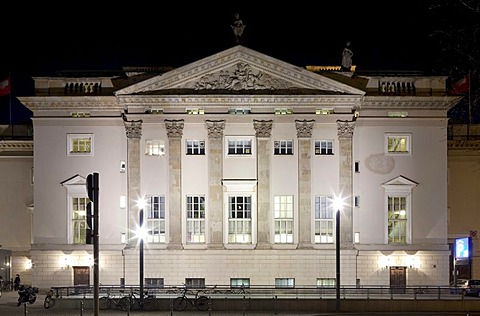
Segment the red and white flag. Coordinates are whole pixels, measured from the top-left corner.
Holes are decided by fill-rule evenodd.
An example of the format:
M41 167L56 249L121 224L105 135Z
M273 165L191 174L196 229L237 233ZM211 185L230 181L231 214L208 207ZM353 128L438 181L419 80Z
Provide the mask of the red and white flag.
M10 94L10 79L9 77L5 79L1 81L0 82L0 96L4 96Z
M470 75L468 74L462 78L454 83L450 91L453 94L461 94L466 92L469 90L470 80Z

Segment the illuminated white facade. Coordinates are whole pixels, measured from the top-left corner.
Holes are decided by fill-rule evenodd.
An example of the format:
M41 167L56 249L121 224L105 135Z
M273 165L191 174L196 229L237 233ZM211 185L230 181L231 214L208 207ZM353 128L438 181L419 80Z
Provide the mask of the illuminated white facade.
M19 98L34 114L34 173L35 177L32 243L30 253L32 282L40 287L93 283L92 246L84 244L84 209L87 195L85 181L88 174L98 171L100 180L99 224L100 244L100 283L138 285L139 255L134 233L138 222L137 199L147 198L145 224L149 230L145 251L145 277L148 283L175 285L191 282L228 285L240 281L255 285L293 284L300 287L328 284L335 279L335 211L330 204L335 195L344 198L340 227L342 286L370 285L445 285L449 283L449 251L447 227L447 112L459 99L446 95L445 78L415 75L389 77L294 66L242 46L237 46L185 66L155 75L136 74L129 77L35 77L36 96Z

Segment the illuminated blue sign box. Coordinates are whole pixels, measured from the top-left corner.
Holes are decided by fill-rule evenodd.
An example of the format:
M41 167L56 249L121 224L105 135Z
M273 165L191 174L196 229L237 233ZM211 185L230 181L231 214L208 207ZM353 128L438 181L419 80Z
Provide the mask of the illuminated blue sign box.
M468 237L462 237L464 238L459 238L455 239L455 259L469 259L470 257L470 238Z

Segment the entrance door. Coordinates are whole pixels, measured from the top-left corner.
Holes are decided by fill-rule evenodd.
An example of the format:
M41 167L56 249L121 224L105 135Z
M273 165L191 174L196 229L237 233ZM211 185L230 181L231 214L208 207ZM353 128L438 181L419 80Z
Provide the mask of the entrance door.
M390 283L391 291L394 293L404 294L406 289L406 267L402 267L396 266L394 267L390 267Z
M90 267L86 266L75 266L77 267L73 267L74 279L74 286L81 285L85 286L89 286L90 284Z

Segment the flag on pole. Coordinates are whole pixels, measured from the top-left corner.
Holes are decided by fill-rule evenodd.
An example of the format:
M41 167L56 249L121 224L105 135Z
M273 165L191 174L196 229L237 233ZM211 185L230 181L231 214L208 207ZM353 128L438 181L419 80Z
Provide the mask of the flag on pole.
M470 80L470 75L469 73L454 83L453 84L450 91L451 94L461 94L465 93L469 90Z
M8 77L3 80L0 81L0 96L4 96L10 94L10 77Z

